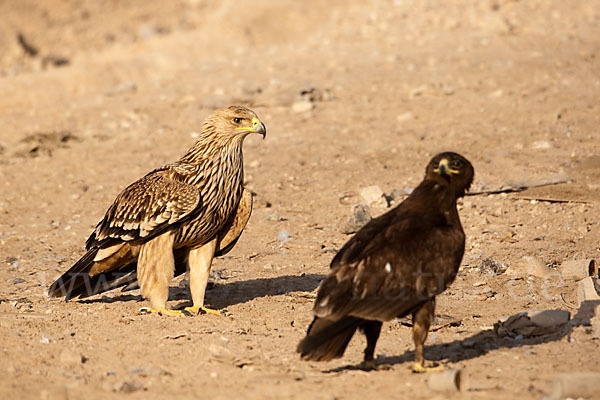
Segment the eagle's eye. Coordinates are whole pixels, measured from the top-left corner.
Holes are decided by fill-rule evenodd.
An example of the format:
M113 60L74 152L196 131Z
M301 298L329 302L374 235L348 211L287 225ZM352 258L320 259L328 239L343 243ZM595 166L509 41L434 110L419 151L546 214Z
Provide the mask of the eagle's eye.
M242 119L243 118L236 117L232 119L234 120L232 121L236 124L237 124L241 123Z
M451 166L454 169L460 169L462 166L462 162L459 160L453 160Z

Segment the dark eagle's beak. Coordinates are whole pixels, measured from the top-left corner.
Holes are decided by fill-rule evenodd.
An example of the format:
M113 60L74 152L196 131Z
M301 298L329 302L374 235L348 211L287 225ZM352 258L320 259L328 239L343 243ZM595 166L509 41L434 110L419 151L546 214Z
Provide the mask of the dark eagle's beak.
M254 133L257 133L262 135L264 140L266 133L266 128L264 124L256 117L255 116L252 120L252 126L246 127L239 127L235 129L238 130L242 130Z
M434 169L434 172L443 175L458 174L459 172L460 171L450 168L448 160L445 158L439 162L438 168Z

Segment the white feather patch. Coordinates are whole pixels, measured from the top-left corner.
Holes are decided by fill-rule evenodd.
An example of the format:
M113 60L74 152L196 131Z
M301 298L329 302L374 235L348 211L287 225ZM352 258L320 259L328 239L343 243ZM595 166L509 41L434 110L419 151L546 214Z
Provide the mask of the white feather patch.
M391 268L391 264L388 262L387 264L386 262L385 269L387 273L391 273L392 269Z

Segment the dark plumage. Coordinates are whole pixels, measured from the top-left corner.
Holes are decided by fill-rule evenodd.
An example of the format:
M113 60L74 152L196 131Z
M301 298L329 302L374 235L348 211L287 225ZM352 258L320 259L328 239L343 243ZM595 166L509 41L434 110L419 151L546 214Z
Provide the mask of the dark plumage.
M204 122L200 139L180 160L157 169L125 188L117 197L86 242L87 253L69 270L54 282L48 291L51 296L71 298L79 296L84 297L122 286L126 289L139 285L143 295L151 300L154 309L166 314L180 314L166 309L169 282L173 276L184 272L187 265L190 271L190 284L195 311L204 308L204 293L213 257L228 252L236 242L247 222L252 208L251 194L243 189L243 163L242 144L247 135L254 132L265 136L266 130L254 112L240 105L214 111Z
M370 222L348 241L333 259L330 272L320 286L314 309L315 318L309 327L306 337L299 343L298 350L305 360L325 361L341 357L355 331L359 328L365 333L367 340L363 365L369 368L374 368L374 351L383 321L412 314L413 320L413 336L416 349L414 370L424 371L423 345L434 315L435 297L447 288L454 280L460 265L464 250L465 238L456 207L456 200L464 195L472 183L474 171L469 161L456 153L446 152L437 155L427 164L425 178L403 202L394 209Z

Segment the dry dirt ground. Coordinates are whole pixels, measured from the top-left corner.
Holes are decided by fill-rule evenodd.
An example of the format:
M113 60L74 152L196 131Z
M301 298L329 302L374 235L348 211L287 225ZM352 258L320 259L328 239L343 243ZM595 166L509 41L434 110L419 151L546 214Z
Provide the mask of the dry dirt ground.
M576 283L527 276L528 256L559 271L561 262L575 258L600 258L600 145L600 0L358 1L227 0L131 1L2 1L0 12L0 397L25 399L176 398L407 398L539 399L549 392L555 373L571 371L600 371L597 361L599 343L585 326L570 326L549 336L513 339L497 337L490 328L499 319L525 309L564 309L576 314ZM476 166L475 190L489 190L509 184L569 176L570 182L521 192L466 197L459 205L468 244L456 283L438 299L436 325L427 342L426 357L450 368L461 368L466 378L463 393L439 394L427 389L427 374L410 373L413 350L410 327L402 320L385 324L377 349L378 361L392 368L368 373L351 367L361 362L364 339L357 334L342 359L327 363L301 362L294 349L311 319L312 299L304 294L316 288L334 254L348 238L339 228L364 187L377 185L397 202L421 180L428 158L443 149L462 153ZM254 213L241 240L230 254L213 262L215 287L206 294L209 306L228 309L228 316L166 317L137 314L144 302L137 291L68 302L46 298L47 285L82 255L84 241L119 191L149 170L180 157L193 143L203 119L215 108L238 103L253 108L269 128L267 138L249 137L245 144L246 186L256 193ZM172 282L170 304L177 308L190 302L185 278ZM478 271L483 260L490 258L509 267L504 274L489 276ZM384 213L385 207L372 207L373 215Z

